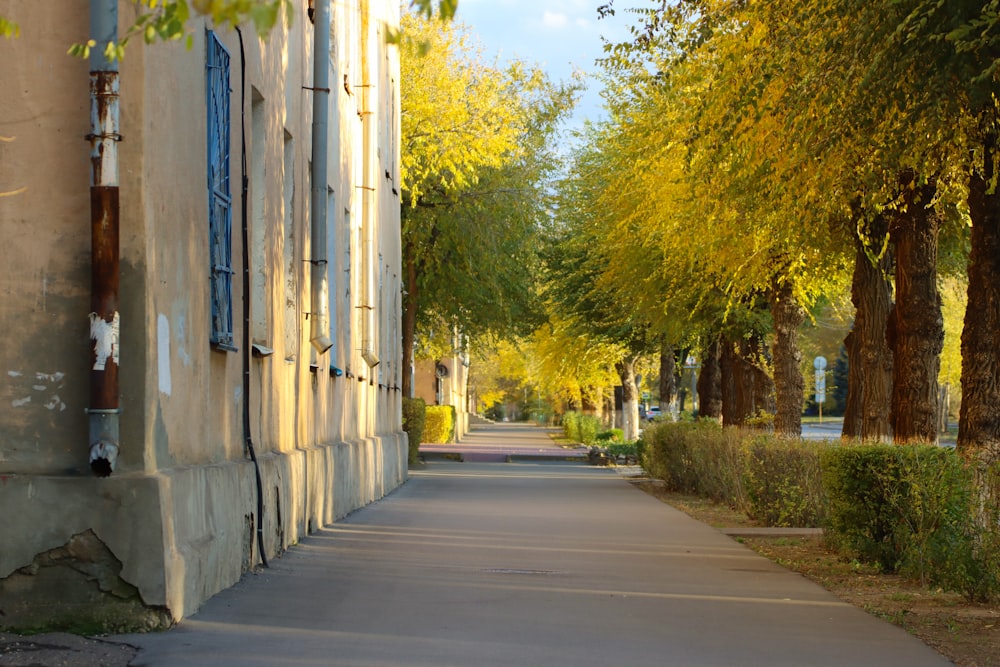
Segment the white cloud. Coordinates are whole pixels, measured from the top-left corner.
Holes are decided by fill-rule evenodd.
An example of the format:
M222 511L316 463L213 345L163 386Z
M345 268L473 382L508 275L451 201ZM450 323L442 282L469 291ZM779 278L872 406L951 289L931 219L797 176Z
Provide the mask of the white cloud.
M567 15L560 12L554 12L547 10L543 13L542 23L543 27L553 29L560 29L565 27L569 21Z

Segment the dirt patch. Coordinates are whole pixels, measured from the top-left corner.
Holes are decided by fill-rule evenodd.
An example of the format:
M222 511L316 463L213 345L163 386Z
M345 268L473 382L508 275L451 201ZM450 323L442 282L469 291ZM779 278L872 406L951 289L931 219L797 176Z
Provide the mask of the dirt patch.
M800 573L818 583L841 599L905 629L961 667L987 667L1000 665L1000 604L979 604L970 602L960 595L928 588L920 583L894 575L881 574L871 567L843 557L827 548L821 536L785 536L765 537L755 536L734 538L784 567ZM717 528L750 527L756 525L741 513L703 498L672 493L647 480L636 480L634 485L698 520Z
M0 632L0 666L9 667L70 666L75 667L126 667L135 658L137 651L134 647L61 633L51 633L27 637Z

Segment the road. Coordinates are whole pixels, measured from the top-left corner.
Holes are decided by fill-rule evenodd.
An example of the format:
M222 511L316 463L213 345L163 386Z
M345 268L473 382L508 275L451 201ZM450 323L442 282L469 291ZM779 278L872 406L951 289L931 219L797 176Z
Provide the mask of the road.
M637 490L613 470L572 462L477 463L433 460L413 471L409 482L388 497L307 538L264 570L209 600L197 614L166 633L116 637L141 648L134 667L323 665L329 667L521 667L696 666L841 667L845 665L940 667L950 663L904 631L836 599L815 584L768 561L732 539ZM493 429L492 443L536 448L541 442L513 427Z

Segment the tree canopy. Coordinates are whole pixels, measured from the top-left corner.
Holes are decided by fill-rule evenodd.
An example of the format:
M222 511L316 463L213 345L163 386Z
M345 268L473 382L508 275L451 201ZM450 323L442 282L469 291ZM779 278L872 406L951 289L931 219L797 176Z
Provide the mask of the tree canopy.
M416 333L434 326L458 327L469 337L495 332L528 333L538 320L536 285L538 233L548 214L550 195L548 184L558 163L553 154L558 123L574 103L576 85L551 83L539 68L515 61L504 66L485 60L462 24L447 24L410 14L403 18L402 30L413 38L403 43L401 54L403 257L406 292L404 296L404 363L410 363ZM404 367L404 385L409 374Z

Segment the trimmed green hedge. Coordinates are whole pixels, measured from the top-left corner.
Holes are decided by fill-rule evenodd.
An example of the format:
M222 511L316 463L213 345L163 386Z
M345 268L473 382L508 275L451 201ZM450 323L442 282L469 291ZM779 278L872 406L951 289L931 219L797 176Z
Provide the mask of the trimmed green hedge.
M744 443L743 473L743 485L747 503L747 512L750 518L768 526L817 526L823 524L827 511L827 496L823 483L820 454L828 445L821 443L764 436L756 436Z
M988 600L1000 596L1000 509L995 499L1000 470L978 471L978 486L967 464L951 449L927 445L847 445L767 436L750 429L722 428L715 422L685 423L649 423L639 444L642 464L650 475L664 480L670 490L704 496L738 509L762 524L773 526L823 526L829 543L846 556L879 566L885 572L898 572L936 586L962 593L971 599Z
M822 458L824 485L830 498L829 533L831 540L840 550L877 565L885 572L898 572L930 584L961 592L971 599L990 599L1000 593L1000 556L997 552L999 532L995 520L980 526L972 472L953 449L925 445L867 445L827 449Z
M402 428L408 435L408 463L417 463L419 456L419 446L422 441L425 426L426 404L424 399L403 397L402 402Z
M597 442L601 426L600 420L593 416L584 414L577 412L568 412L563 415L562 422L566 438L574 442L578 442L587 445L592 445Z
M424 430L424 442L429 443L443 444L452 442L454 438L455 420L455 408L451 406L427 406Z

